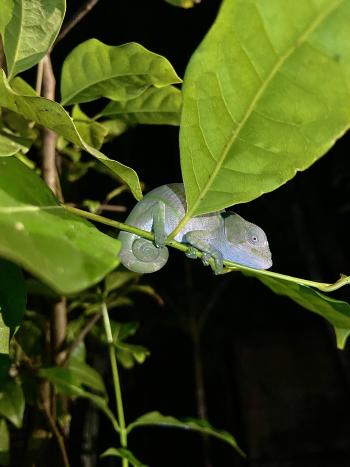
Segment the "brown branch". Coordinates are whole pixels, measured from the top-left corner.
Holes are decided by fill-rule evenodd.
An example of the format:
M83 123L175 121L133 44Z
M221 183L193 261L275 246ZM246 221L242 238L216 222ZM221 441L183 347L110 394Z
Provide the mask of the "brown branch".
M44 180L51 190L57 195L60 191L58 184L58 177L56 165L56 148L57 134L48 128L44 128L42 138L42 168ZM56 82L52 67L50 56L46 55L43 59L42 66L43 64L42 83L42 96L51 100L55 100L55 94Z
M46 405L42 408L46 416L50 429L55 437L62 456L63 463L64 467L70 467L70 465L64 440L64 439L58 428L55 420L52 416L48 407Z
M42 135L42 169L44 181L58 198L63 203L63 199L56 164L56 150L57 134L48 128L43 128ZM60 352L66 337L67 325L67 315L66 298L62 297L52 306L50 318L50 347L52 359L56 365L60 365ZM56 422L56 398L52 386L47 382L43 382L50 388L46 391L42 391L41 397L42 401L42 408L45 413L51 429L58 443L62 457L64 466L69 467L69 462L63 436L58 429ZM42 60L42 74L41 93L43 97L55 101L56 82L49 53ZM67 407L67 399L61 395L61 401L63 409Z
M53 305L51 312L51 344L52 352L56 365L62 365L62 352L61 352L64 342L66 338L67 322L67 313L66 298L62 296L59 301Z
M62 28L60 33L57 38L54 45L55 45L65 37L76 24L80 22L93 8L98 2L100 0L88 0L85 4L81 6L75 14L66 22L64 24Z

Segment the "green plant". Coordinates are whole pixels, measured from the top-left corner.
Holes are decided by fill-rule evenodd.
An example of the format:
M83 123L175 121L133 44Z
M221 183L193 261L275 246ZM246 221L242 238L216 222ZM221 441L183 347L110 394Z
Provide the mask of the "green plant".
M100 215L104 211L118 211L122 206L109 203L127 189L139 201L142 197L141 184L136 171L102 153L103 146L136 124L159 124L180 125L180 156L188 208L186 215L167 241L167 245L187 253L188 247L173 240L177 232L191 217L255 199L262 194L276 189L321 157L350 126L350 59L349 0L332 0L295 4L285 1L265 3L254 1L224 0L218 17L188 65L181 91L177 86L182 82L167 59L147 50L139 44L107 45L93 38L81 43L65 58L60 77L61 103L56 101L55 79L51 64L55 44L67 34L75 20L98 2L90 0L76 17L61 28L65 12L65 0L4 0L0 22L1 45L0 107L0 256L0 363L1 376L0 423L0 462L9 464L9 436L7 420L17 427L21 427L25 403L39 407L58 444L65 466L70 465L63 438L69 419L66 398L86 397L107 416L119 437L119 446L108 449L103 455L121 457L123 467L142 465L128 449L127 436L134 428L146 425L164 425L195 430L224 440L244 456L231 434L213 428L204 420L180 420L154 412L142 416L126 426L117 363L127 368L144 361L149 353L147 349L129 342L128 338L136 332L136 324L111 320L109 312L132 303L131 295L137 291L161 300L154 290L140 282L140 276L120 269L118 260L119 242L115 237L116 229L126 230L152 240L154 235ZM320 293L334 291L350 282L344 275L332 285L267 271L258 271L225 261L226 272L237 271L256 278L276 293L285 295L310 311L322 315L335 329L338 347L343 348L350 331L350 305ZM68 184L84 177L89 171L111 178L116 185L104 200L80 199L85 211L63 199L61 180ZM108 351L112 371L117 414L111 410L102 376L87 363L84 339L88 334ZM37 70L35 88L18 75L35 66ZM90 118L88 102L109 99L104 108ZM108 226L107 235L94 227L88 220ZM182 7L191 7L195 2L168 1ZM20 267L38 279L25 281ZM26 292L37 308L26 309ZM57 157L63 161L65 169L59 174L56 165ZM35 397L33 387L39 388L39 398Z

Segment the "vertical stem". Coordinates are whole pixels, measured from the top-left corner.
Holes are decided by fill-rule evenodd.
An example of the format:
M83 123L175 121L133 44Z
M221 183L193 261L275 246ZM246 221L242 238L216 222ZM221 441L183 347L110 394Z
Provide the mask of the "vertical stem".
M109 348L109 355L112 372L113 381L115 394L118 419L120 430L120 443L123 448L127 448L127 435L125 423L124 411L122 399L121 389L117 365L115 350L113 342L113 337L107 308L106 304L102 302L101 306L104 325L105 332ZM122 459L122 467L128 467L129 464L127 459Z

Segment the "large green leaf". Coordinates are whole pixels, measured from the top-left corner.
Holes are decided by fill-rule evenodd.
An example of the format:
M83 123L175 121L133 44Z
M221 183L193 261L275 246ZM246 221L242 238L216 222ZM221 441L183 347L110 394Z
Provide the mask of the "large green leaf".
M87 390L83 389L80 377L67 368L55 367L50 368L46 368L39 371L40 376L47 379L55 385L57 391L62 394L72 397L80 397L88 399L96 405L110 420L117 431L118 431L118 423L108 405L108 401L106 396L99 396Z
M134 170L116 161L110 159L102 153L88 144L82 139L69 115L60 104L44 98L19 94L11 89L2 70L0 77L0 105L20 114L28 120L36 122L43 126L51 129L61 136L85 150L105 165L130 187L136 199L142 199L142 194L139 181L137 175Z
M182 95L180 90L173 86L168 86L160 89L154 87L150 88L134 99L119 102L113 101L108 104L103 110L99 116L117 117L125 119L130 123L153 124L165 124L178 126L180 122L180 115L182 104Z
M99 281L118 264L119 241L101 233L92 224L66 211L57 201L53 194L46 186L39 176L14 157L0 159L0 255L22 266L49 285L59 293L67 294L77 292Z
M145 426L158 426L178 428L182 429L195 431L218 438L232 446L242 457L246 457L245 453L238 446L236 441L232 435L226 431L214 429L206 420L193 419L189 419L182 421L170 416L165 416L160 413L155 411L143 415L130 424L127 428L128 433L136 427Z
M134 467L147 467L146 465L142 463L128 450L124 448L109 448L99 457L116 457L128 460L130 464Z
M65 0L1 0L1 9L5 8L6 20L0 22L1 32L3 36L3 42L7 65L9 80L17 74L32 67L40 61L48 51L52 45L60 29L65 13Z
M181 162L188 206L187 220L192 216L218 210L234 204L250 201L264 193L275 189L293 177L297 171L306 169L328 150L350 125L350 0L321 0L305 1L275 0L224 0L216 22L191 58L185 76L183 90L184 100L180 134Z
M343 349L347 338L350 334L350 303L332 298L310 287L299 284L289 282L282 279L274 278L262 275L258 273L245 272L245 274L255 277L277 294L287 296L302 307L325 318L334 328L336 336L338 348Z
M137 43L129 43L119 46L109 46L95 39L89 39L76 47L68 56L63 64L61 80L62 105L86 102L102 97L107 97L114 100L125 100L133 98L139 95L151 86L162 87L175 83L182 82L167 59L146 49Z
M13 380L10 380L1 386L0 391L0 415L4 416L10 421L19 429L22 425L23 417L25 405L25 401L23 391L21 387L18 383Z
M7 327L9 327L12 333L14 332L16 327L21 323L26 307L26 288L24 278L21 270L14 264L0 258L0 311Z

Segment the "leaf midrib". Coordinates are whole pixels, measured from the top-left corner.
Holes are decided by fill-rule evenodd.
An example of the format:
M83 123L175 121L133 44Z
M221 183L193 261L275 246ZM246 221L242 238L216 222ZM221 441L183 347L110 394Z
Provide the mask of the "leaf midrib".
M247 109L245 114L226 144L216 166L204 187L204 188L199 194L190 208L176 229L176 233L178 233L193 215L198 205L210 188L224 162L229 151L253 112L254 108L268 86L279 70L293 52L303 45L311 33L315 31L329 15L335 11L343 2L345 0L340 0L331 7L327 8L325 12L317 17L304 32L286 51L278 60L267 77L262 83ZM173 232L170 236L173 237Z

